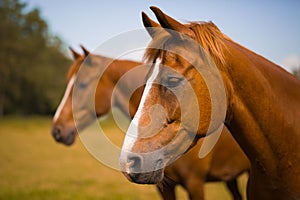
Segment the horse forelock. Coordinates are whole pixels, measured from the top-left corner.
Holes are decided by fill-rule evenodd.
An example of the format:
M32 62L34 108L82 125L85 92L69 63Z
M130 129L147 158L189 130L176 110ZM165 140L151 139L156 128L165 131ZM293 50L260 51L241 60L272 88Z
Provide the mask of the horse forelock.
M68 83L73 76L73 75L77 76L76 75L80 69L80 68L84 63L87 58L89 59L96 63L97 66L100 66L99 68L103 68L105 67L101 67L102 65L105 66L109 64L107 63L112 63L113 61L113 60L107 57L106 57L99 55L89 54L88 57L86 56L82 56L78 58L75 60L74 61L70 67L67 74L67 81Z
M143 57L143 62L147 62L152 63L158 58L160 57L163 50L163 46L166 41L171 38L170 34L163 29L156 29L158 30L154 37L151 41L146 50Z
M195 34L195 39L200 45L215 61L220 63L223 65L226 65L225 56L226 47L225 42L227 40L231 40L230 38L223 34L213 22L191 22L184 25L192 30ZM158 32L160 33L156 33L154 37L148 46L143 57L143 61L148 62L153 62L160 57L162 53L164 48L164 44L173 37L167 32L162 30Z
M77 58L72 64L69 69L67 75L67 81L69 82L74 75L78 73L76 72L78 72L80 67L84 60L84 56L80 56L82 57Z

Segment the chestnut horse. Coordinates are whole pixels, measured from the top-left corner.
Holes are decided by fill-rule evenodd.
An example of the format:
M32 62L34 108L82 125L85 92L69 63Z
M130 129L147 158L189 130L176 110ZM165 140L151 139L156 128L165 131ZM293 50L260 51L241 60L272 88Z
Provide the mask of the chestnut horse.
M77 129L83 129L95 121L93 115L96 111L97 118L106 115L111 110L111 97L115 85L122 76L124 74L131 69L132 69L142 64L140 63L127 60L116 60L98 55L89 55L89 51L82 46L80 47L84 50L84 55L81 55L70 48L74 58L74 61L70 67L67 76L67 87L64 95L59 105L53 118L52 129L51 133L55 140L66 145L71 145L74 143L77 133ZM76 120L77 123L75 127L72 103L74 85L77 81L82 89L80 95L83 96L87 96L89 91L92 86L95 77L101 70L105 70L105 71L97 84L98 86L96 92L93 96L95 98L96 106L91 108L90 105L87 105L83 97L81 101L76 101L76 106L83 109L80 112L80 118ZM122 111L129 117L133 116L139 103L143 89L139 88L133 95L129 102L129 109ZM138 75L134 77L134 81L128 79L121 83L128 88L134 88L136 84L144 82L144 73L140 70ZM89 72L84 75L86 77L77 77L77 73L83 64L91 66ZM119 108L128 108L128 102L123 102L121 97L114 102ZM109 63L109 67L105 68Z
M165 178L156 186L164 200L168 200L175 199L175 186L180 184L187 190L188 194L191 199L204 199L204 185L205 181L225 181L232 195L235 200L242 199L238 189L236 178L242 173L249 170L250 166L249 161L231 136L227 129L224 129L222 136L213 151L204 159L199 159L198 154L201 143L200 141L196 147L170 166L166 168ZM74 62L70 67L67 77L68 85L63 100L58 108L53 120L52 134L55 140L70 146L74 142L76 130L74 122L72 110L72 90L75 80L71 77L75 77L80 67L87 56L101 67L101 63L108 63L103 60L112 60L101 56L92 55L84 48L85 55L80 55L71 49L74 58ZM111 95L115 84L125 73L142 64L124 60L113 61L113 66L109 66L98 84L95 103L95 111L98 116L102 116L108 113L111 108ZM130 100L130 115L127 117L132 117L136 111L142 94L142 90L138 90ZM129 87L133 88L135 87L131 84L132 80L143 82L142 74L135 74L133 78L127 83L122 83L126 87L119 91L122 92L127 91ZM126 115L126 102L123 102L121 98L125 94L117 94L116 106L122 110ZM84 127L91 123L91 119L82 119L86 125L78 125ZM89 118L89 113L88 109L82 117ZM108 95L108 98L103 98L103 94ZM106 89L105 92L100 84Z
M138 183L159 182L163 175L163 167L167 165L172 157L177 156L185 151L180 147L185 146L188 140L196 140L213 132L208 130L211 125L216 129L224 124L230 131L250 160L251 167L247 189L248 199L300 199L300 81L280 67L246 48L238 44L226 36L211 22L193 22L186 24L182 24L164 13L156 7L151 8L163 29L155 28L160 26L143 13L143 22L152 38L149 48L145 54L145 58L154 63L150 69L144 93L136 115L131 123L134 128L129 128L126 135L120 160L120 164L129 179ZM224 98L226 99L224 116L217 117L212 121L212 98L207 83L208 77L211 82L217 81L213 89L224 88L225 93ZM195 108L182 111L174 93L174 91L183 97L187 105L195 105L191 95L186 95L188 84L193 89L199 109L199 113ZM169 143L173 144L165 148L162 155L149 157L149 153L157 151ZM164 106L165 112L147 112L156 104ZM193 133L185 122L199 120L198 125ZM213 71L211 59L213 61L221 78L223 84L222 86ZM165 83L166 87L162 87L159 83ZM152 168L152 171L145 171L146 168ZM201 76L202 71L207 77ZM201 118L195 116L200 113ZM194 67L200 65L199 69ZM142 128L147 126L147 130Z

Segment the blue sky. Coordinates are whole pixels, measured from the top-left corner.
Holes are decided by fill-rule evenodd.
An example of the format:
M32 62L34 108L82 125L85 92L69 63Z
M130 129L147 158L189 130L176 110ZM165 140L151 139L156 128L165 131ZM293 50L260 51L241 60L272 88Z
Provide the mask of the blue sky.
M30 8L36 7L40 8L42 16L49 24L51 31L61 37L67 45L71 46L79 50L78 45L83 44L89 49L93 49L103 42L118 34L135 29L142 28L141 15L141 11L145 11L150 17L155 18L148 6L155 5L174 18L183 22L187 21L212 21L227 35L237 42L276 63L290 69L294 66L300 66L300 1L294 0L281 1L279 0L255 0L251 1L237 0L226 1L222 0L172 0L168 1L146 0L124 0L120 1L112 0L81 0L76 1L72 0L22 0L28 4Z

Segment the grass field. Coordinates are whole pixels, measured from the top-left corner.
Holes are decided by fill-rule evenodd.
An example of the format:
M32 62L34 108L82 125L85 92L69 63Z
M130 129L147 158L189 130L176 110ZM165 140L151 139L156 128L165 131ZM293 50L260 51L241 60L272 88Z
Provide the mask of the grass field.
M158 194L154 186L146 185L139 185L128 182L121 173L102 164L89 154L78 138L76 142L73 146L69 147L56 143L51 137L50 132L51 119L46 117L8 117L0 119L0 199L7 200L13 199L20 200L61 199L66 200L70 199L74 200L85 199L90 200L94 199L109 200L153 200L160 199ZM223 183L210 183L206 185L206 193L207 199L231 199ZM108 120L103 122L109 132L116 132L119 130ZM178 188L176 192L179 196L179 199L188 199L182 188ZM245 186L246 176L242 176L239 180L242 186L242 190L245 194ZM116 141L119 141L119 136L111 136L116 137Z

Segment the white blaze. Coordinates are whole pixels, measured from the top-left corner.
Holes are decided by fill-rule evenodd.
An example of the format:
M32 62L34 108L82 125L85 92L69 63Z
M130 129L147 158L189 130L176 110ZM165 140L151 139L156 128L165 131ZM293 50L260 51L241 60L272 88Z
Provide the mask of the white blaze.
M68 98L70 94L75 81L76 77L77 76L73 75L70 80L68 84L62 100L60 104L57 109L53 119L54 124L60 115L62 110L65 105Z
M132 148L138 136L138 125L139 119L140 119L142 114L142 110L144 109L146 98L147 98L155 80L159 72L159 68L160 62L156 62L154 66L153 72L147 81L138 109L132 121L131 122L126 134L122 149L124 151L131 151Z

